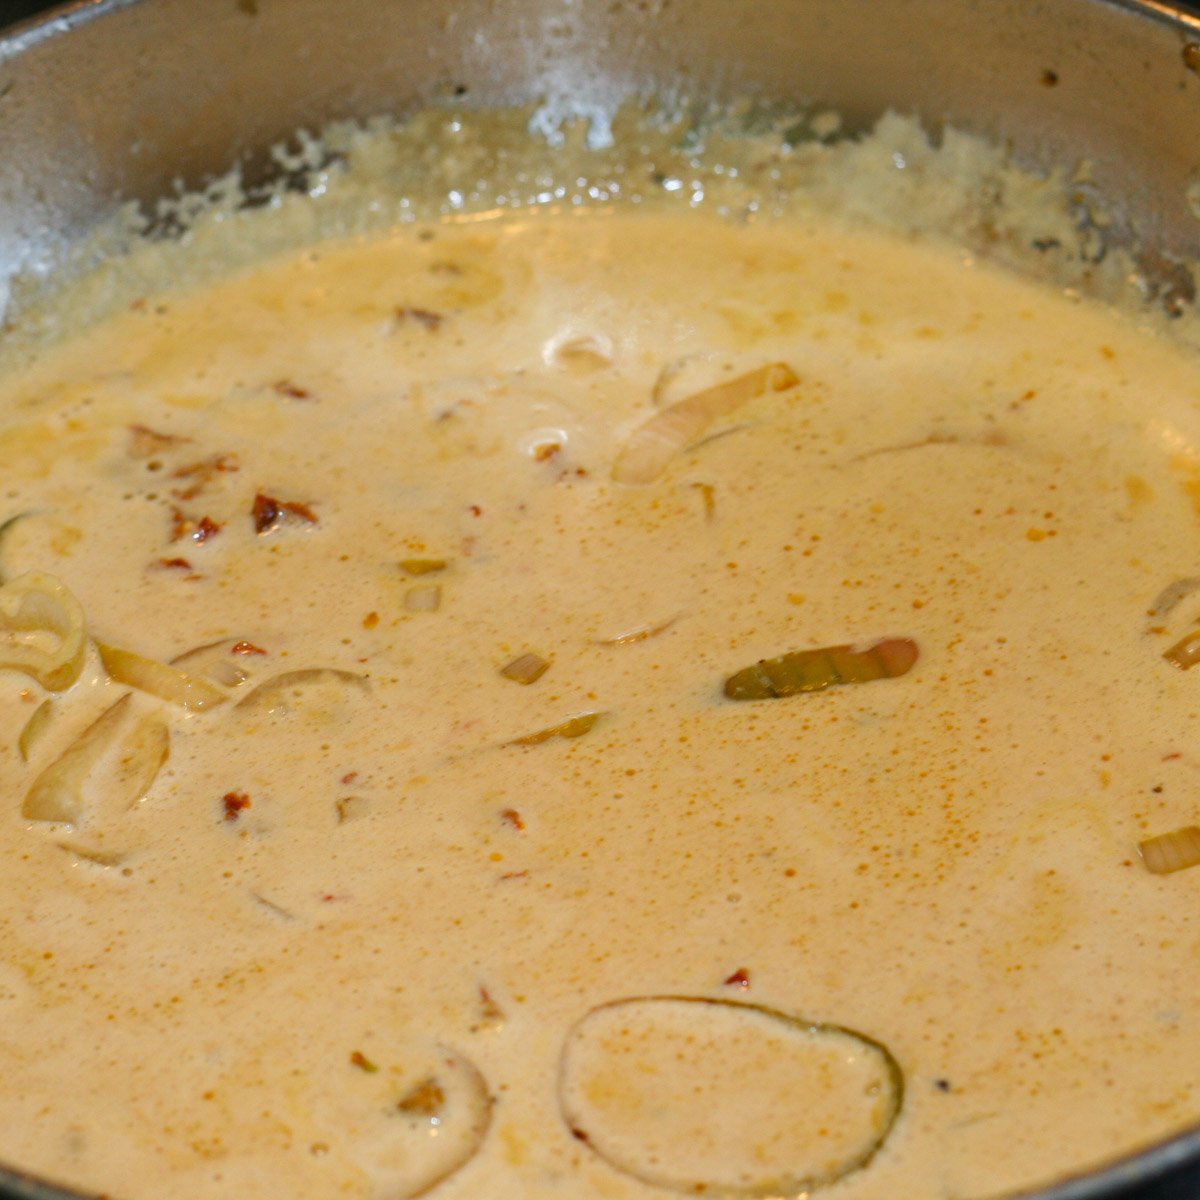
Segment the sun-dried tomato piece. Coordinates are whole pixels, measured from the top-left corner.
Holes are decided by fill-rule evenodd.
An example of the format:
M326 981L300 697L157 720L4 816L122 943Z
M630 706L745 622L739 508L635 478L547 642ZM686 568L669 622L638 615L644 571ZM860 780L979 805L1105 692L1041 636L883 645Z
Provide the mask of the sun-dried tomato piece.
M286 521L294 518L308 524L319 524L319 519L308 505L297 501L282 501L261 492L256 494L252 509L252 513L256 533L263 534L270 532Z
M236 822L243 810L253 806L249 796L245 793L231 791L225 794L222 800L224 820L228 822Z

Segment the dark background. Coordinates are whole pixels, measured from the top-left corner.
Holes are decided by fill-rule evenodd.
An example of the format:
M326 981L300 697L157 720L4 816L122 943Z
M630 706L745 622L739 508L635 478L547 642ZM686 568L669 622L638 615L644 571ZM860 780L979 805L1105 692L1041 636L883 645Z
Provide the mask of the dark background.
M1150 1187L1127 1193L1119 1200L1200 1200L1200 1171L1193 1170ZM55 6L46 0L0 0L0 28ZM1178 7L1196 12L1200 16L1200 0L1176 0ZM949 4L955 0L945 0Z

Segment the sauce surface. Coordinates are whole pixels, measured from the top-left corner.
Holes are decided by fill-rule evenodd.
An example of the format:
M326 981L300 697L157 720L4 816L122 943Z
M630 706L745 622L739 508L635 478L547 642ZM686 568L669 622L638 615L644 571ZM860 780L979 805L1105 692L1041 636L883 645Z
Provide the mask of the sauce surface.
M639 1199L705 1182L719 1195L820 1186L843 1200L978 1198L1043 1183L1171 1134L1200 1118L1200 870L1153 876L1138 858L1139 841L1195 822L1197 681L1161 656L1198 619L1196 595L1148 618L1162 589L1195 573L1200 497L1200 376L1195 359L1125 319L925 243L827 222L736 225L705 214L592 211L415 226L290 253L205 287L148 298L9 375L0 394L0 516L25 514L0 540L4 578L48 571L79 600L94 641L162 663L217 643L178 669L209 677L224 701L191 713L139 687L82 782L78 821L31 820L21 806L36 778L129 688L107 674L95 649L20 756L15 741L47 694L22 673L0 670L0 846L6 877L0 931L0 1159L51 1179L124 1198L466 1196ZM723 681L762 658L905 638L920 651L907 673L778 699L727 700ZM692 428L642 483L613 479L614 464L656 412L775 363L795 375ZM170 757L143 789L135 732L166 727Z

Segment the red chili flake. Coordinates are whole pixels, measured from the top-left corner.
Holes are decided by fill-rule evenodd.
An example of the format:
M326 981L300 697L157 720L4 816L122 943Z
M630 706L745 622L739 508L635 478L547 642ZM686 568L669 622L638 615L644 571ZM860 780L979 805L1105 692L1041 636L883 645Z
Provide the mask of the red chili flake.
M1163 756L1162 761L1171 761L1179 759L1182 757L1181 752L1173 752Z
M724 985L737 987L742 990L749 990L750 986L750 977L747 968L740 968L722 981Z
M214 536L220 531L221 526L217 523L211 520L208 516L204 516L200 521L195 529L190 535L192 540L198 543L202 543Z
M510 824L518 831L524 831L526 827L518 811L512 808L502 810L501 817Z
M430 332L438 331L444 320L444 315L433 311L417 307L400 306L395 309L395 316L398 322L403 323L411 319L421 325Z
M232 654L251 656L252 655L267 655L266 651L247 641L239 641L230 649Z
M276 381L271 385L274 392L279 395L290 399L303 400L311 398L311 394L308 390L287 379L281 379Z
M548 461L558 454L561 449L561 444L554 442L544 442L534 446L532 450L532 456L536 462L544 462Z
M319 524L318 518L309 506L301 502L291 501L281 501L260 492L255 497L252 512L256 532L262 534L272 531L282 522L294 517L310 524Z
M344 785L348 785L354 782L358 777L358 771L350 771L342 776L340 782Z
M528 870L524 870L516 872L509 872L501 875L499 880L506 881L527 878L530 874Z
M222 526L205 516L198 521L176 508L172 510L172 542L185 538L201 544L217 534Z
M161 568L191 571L193 566L187 559L180 557L166 558L159 559L155 565Z
M321 901L326 903L335 902L344 902L351 898L345 894L325 893L320 895Z
M468 511L477 518L482 516L483 510L478 504L473 504L468 507Z
M350 1054L350 1063L367 1073L375 1073L379 1070L378 1066L359 1051L355 1050Z
M246 793L230 792L223 797L224 821L233 822L237 821L242 810L251 807L251 802L249 797Z

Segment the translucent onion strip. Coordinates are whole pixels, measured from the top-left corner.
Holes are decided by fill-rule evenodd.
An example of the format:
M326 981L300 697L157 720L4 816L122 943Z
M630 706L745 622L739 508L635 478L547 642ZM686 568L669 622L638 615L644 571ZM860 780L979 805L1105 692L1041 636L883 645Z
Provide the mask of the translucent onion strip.
M527 746L543 743L555 737L571 739L581 737L590 731L602 715L600 712L590 712L578 716L551 727L512 740L507 744Z
M0 669L9 668L25 673L51 692L63 691L76 683L83 669L87 647L84 614L77 600L57 578L40 572L28 572L0 588Z
M144 657L97 641L96 645L105 669L111 678L167 701L178 705L190 712L202 712L225 702L227 697L223 690L207 680L184 672L174 666Z
M321 1117L340 1132L339 1151L371 1182L370 1195L388 1200L411 1200L429 1194L476 1157L484 1143L491 1125L494 1100L485 1078L473 1062L451 1047L438 1045L394 1046L370 1036L364 1048L350 1054L343 1070L349 1076L330 1089L333 1094L322 1102ZM476 1188L464 1187L463 1195L487 1195Z
M646 996L613 1001L591 1010L567 1034L560 1060L558 1104L571 1135L612 1168L653 1187L691 1195L758 1197L806 1196L868 1166L893 1128L903 1105L904 1077L898 1062L886 1046L869 1035L847 1027L813 1022L776 1009L736 1001L684 996Z
M780 362L770 364L687 397L655 414L634 431L617 457L611 474L616 482L635 485L649 483L659 476L674 456L706 433L714 421L731 414L747 403L769 392L779 392L795 386L800 380L787 364Z
M1192 631L1169 648L1163 654L1163 658L1181 670L1188 670L1200 661L1200 629Z
M34 747L44 734L54 714L55 708L53 700L46 699L37 707L23 728L18 740L18 751L22 761L27 762Z
M1138 848L1144 864L1148 871L1155 874L1168 874L1200 865L1200 827L1191 825L1142 841Z
M236 705L237 709L267 711L274 709L288 709L287 695L297 689L319 684L338 684L348 687L354 687L364 692L370 689L364 676L345 670L333 668L305 668L276 675L264 681L240 699Z
M406 610L410 612L435 612L440 608L442 596L442 590L440 586L434 585L422 585L409 588L406 593L404 600Z
M446 569L448 564L446 560L440 559L426 559L414 558L400 561L399 565L404 572L413 576L422 576L427 574L438 573Z
M550 667L550 662L531 652L526 652L500 669L500 674L505 678L523 685L529 685L537 681Z
M73 824L79 820L83 809L82 787L88 776L114 740L128 705L129 697L125 696L107 709L71 743L65 751L37 776L26 795L21 810L22 817L32 820Z
M170 733L166 723L158 714L147 714L135 725L121 747L117 786L121 795L125 796L125 806L130 809L141 802L147 795L169 757L170 749Z
M2 552L4 544L9 534L18 523L25 518L32 515L32 511L24 511L12 516L0 523L0 552ZM0 584L6 583L6 574L3 569L2 562L0 562Z
M238 687L249 678L249 673L240 665L236 655L235 647L248 644L232 637L197 647L171 659L171 665L177 668L186 668L188 674L203 676L228 688Z
M657 636L667 631L679 620L679 613L655 625L639 627L598 641L597 644L607 646L619 646L637 643Z
M863 649L842 645L788 653L777 658L762 660L733 674L725 681L724 695L732 700L755 700L786 697L797 694L821 690L834 685L866 682L905 675L917 661L919 651L916 643L909 639L883 639Z

